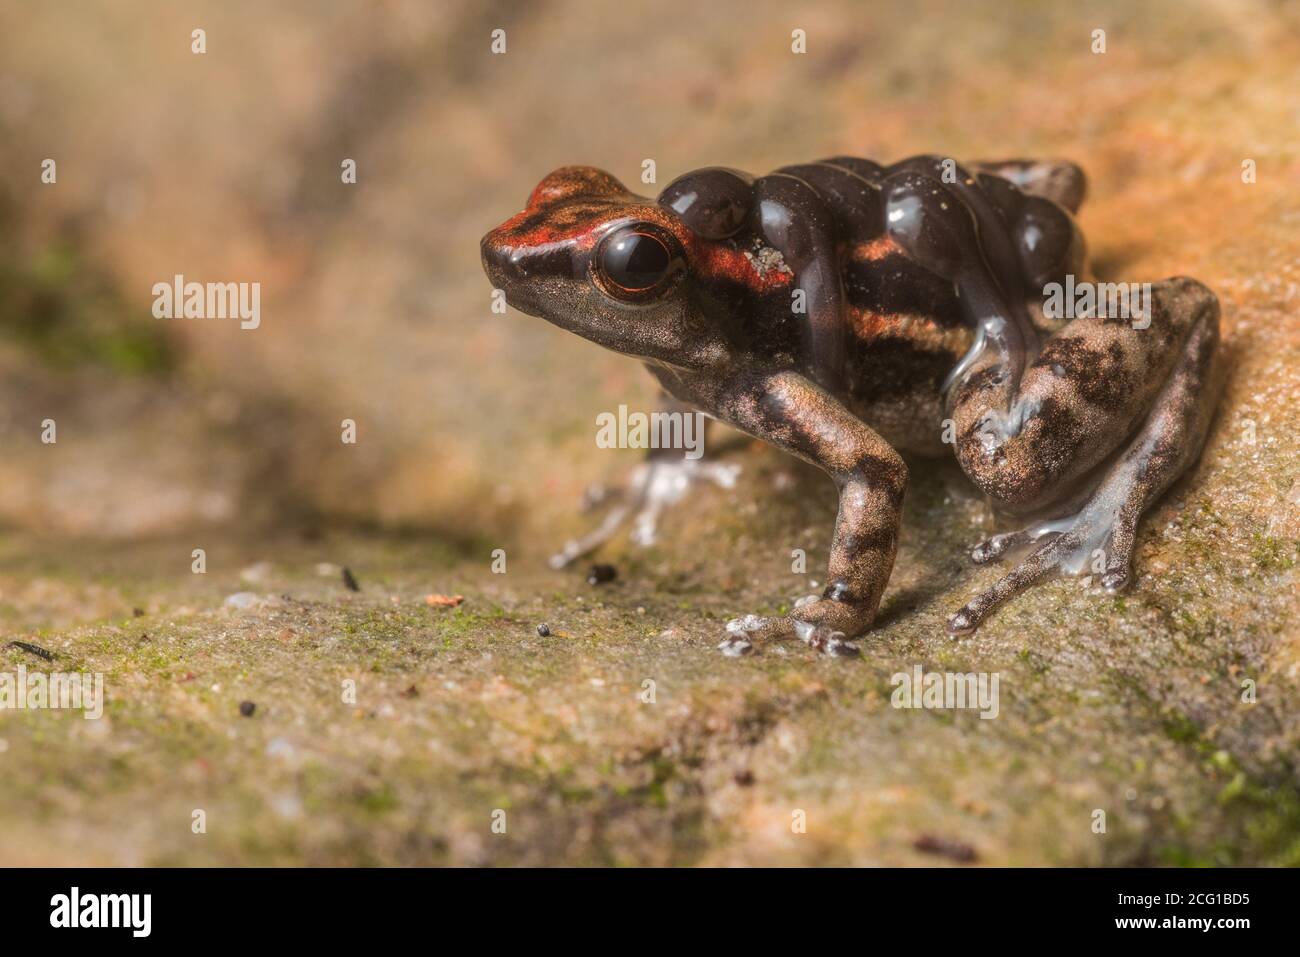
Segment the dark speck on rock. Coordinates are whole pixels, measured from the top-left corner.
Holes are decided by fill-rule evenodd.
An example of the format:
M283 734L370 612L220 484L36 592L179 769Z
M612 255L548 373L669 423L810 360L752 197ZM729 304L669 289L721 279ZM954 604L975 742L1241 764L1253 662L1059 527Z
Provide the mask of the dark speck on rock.
M14 647L26 651L39 657L47 661L53 661L55 656L54 653L40 646L27 642L15 640L8 643L8 647Z
M973 863L979 858L975 849L970 845L955 839L929 834L923 834L914 841L913 846L917 851L944 857L960 863Z
M133 617L141 617L145 615L145 609L138 607L133 607Z
M360 586L350 569L346 566L342 568L342 579L344 586L353 592L360 591Z
M250 700L240 702L239 709L240 714L245 717L252 717L256 708L256 704Z
M548 637L552 634L548 624L542 623L537 626L536 630L538 635L543 638Z
M737 785L744 787L748 787L753 785L755 781L755 777L752 771L748 769L743 769L736 772L734 776L734 780Z
M597 585L607 583L614 580L617 576L617 569L612 564L596 564L591 566L587 578L588 583L592 585Z

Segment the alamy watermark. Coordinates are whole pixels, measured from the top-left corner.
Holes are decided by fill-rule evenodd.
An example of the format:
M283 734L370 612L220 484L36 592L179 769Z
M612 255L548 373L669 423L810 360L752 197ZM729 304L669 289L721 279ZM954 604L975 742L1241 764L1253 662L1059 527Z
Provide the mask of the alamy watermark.
M986 673L925 672L918 663L910 672L897 672L891 678L891 685L895 686L890 705L897 709L956 710L978 710L982 719L997 718L1000 709L999 700L1000 672Z
M30 672L20 664L16 673L0 672L0 710L44 710L48 709L81 710L85 719L92 720L103 716L103 685L104 677L102 673Z
M678 411L629 412L627 405L619 405L617 413L603 412L596 416L596 444L600 448L661 449L685 449L685 459L696 460L702 457L704 451L705 417L703 413Z
M240 329L257 329L260 324L260 282L186 282L182 274L176 274L171 282L159 282L154 284L151 291L155 297L152 310L154 317L172 319L240 319Z
M1151 326L1151 283L1110 283L1076 282L1073 274L1067 274L1064 283L1048 283L1043 288L1044 301L1043 306L1044 315L1050 319L1072 319L1080 317L1117 318L1132 321L1132 328L1140 330Z
M73 886L68 894L56 894L50 899L51 912L49 922L52 928L123 928L131 930L133 937L142 938L150 936L152 895L147 893L113 894L82 893L78 886Z

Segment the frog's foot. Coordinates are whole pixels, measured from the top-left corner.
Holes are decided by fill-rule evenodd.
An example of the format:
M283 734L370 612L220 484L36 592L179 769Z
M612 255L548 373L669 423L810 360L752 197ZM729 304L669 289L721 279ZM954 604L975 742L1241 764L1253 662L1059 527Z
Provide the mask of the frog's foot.
M664 509L681 501L696 482L709 481L723 488L734 488L741 466L698 459L656 459L646 461L634 469L625 488L608 491L601 489L589 490L586 496L587 508L595 508L607 505L609 509L600 525L584 536L566 543L563 548L549 559L551 568L563 568L594 551L614 536L628 521L632 523L631 539L642 546L656 542L659 521Z
M1038 546L1008 574L969 602L948 620L948 632L954 636L973 632L997 606L1051 575L1097 575L1103 588L1112 593L1122 590L1129 583L1137 517L1136 510L1099 493L1076 515L1061 519L1036 523L1017 531L992 536L975 547L970 555L975 563L984 564L1027 546Z
M797 600L794 608L787 616L767 616L749 615L729 621L726 626L727 635L718 647L726 656L737 657L750 654L757 644L798 638L828 657L857 657L860 653L858 647L847 636L864 631L870 620L863 624L864 607L856 603L838 602L811 595Z

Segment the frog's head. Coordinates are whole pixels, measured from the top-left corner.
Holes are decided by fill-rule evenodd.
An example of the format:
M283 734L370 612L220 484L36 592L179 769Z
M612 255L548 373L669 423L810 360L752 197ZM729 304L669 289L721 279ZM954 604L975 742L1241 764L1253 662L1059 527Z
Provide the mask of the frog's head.
M566 167L549 174L534 190L524 211L487 234L481 242L482 262L490 280L512 306L624 354L686 366L708 365L725 351L725 333L716 315L711 316L701 293L722 272L753 269L733 244L724 244L673 206L671 186L657 202L633 194L612 175L590 167Z

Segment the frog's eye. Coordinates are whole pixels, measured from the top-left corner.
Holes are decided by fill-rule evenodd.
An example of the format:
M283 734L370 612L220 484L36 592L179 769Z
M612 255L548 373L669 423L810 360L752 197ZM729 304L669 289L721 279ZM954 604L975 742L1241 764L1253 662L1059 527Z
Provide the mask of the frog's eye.
M595 258L596 272L599 283L605 291L616 298L632 301L644 300L662 289L684 264L675 239L649 224L640 224L616 230L602 241Z

